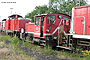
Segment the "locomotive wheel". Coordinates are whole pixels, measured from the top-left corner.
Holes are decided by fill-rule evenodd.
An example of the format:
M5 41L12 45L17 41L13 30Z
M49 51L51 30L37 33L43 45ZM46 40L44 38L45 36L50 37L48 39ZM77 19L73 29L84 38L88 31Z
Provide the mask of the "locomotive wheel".
M76 51L77 47L77 41L78 40L74 39L73 38L72 43L73 49L72 47L73 51Z
M30 34L29 40L32 41L33 40L33 36L31 35Z
M12 34L9 36L14 37L14 33L10 33Z
M25 37L26 35L26 39L30 40L28 41L31 42L33 41L33 35L31 34L26 34Z
M23 41L26 42L26 37L24 33L23 34Z
M46 36L46 40L45 38L46 42L46 46L48 49L49 45L51 47L53 47L53 43L52 38L51 36Z
M49 45L49 37L46 37L46 46L48 49Z

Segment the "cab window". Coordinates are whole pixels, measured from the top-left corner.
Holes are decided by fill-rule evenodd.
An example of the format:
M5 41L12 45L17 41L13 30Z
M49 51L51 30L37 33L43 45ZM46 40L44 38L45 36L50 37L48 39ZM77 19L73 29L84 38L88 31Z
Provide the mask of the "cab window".
M44 17L41 17L41 25L44 25Z
M40 23L39 24L40 20L40 17L35 17L35 25L39 25Z
M63 19L65 20L69 20L71 19L65 16L63 16Z
M14 18L15 20L15 16L13 16L9 18L13 20Z
M54 15L50 15L52 16L47 16L47 24L55 24L56 18L56 16Z

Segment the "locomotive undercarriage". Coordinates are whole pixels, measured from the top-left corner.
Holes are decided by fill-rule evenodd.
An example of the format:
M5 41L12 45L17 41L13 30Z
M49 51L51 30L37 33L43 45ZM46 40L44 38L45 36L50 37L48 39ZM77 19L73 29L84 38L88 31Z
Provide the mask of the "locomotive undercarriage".
M43 38L35 38L34 36L34 39L32 35L31 34L30 38L32 42L36 42L41 46L47 46L54 47L61 48L69 50L73 50L80 49L85 49L89 50L90 48L90 41L88 40L78 39L74 39L71 34L68 34L64 36L63 35L62 44L59 43L58 38L59 37L48 36L47 35L45 39Z
M57 43L60 41L58 41L58 37L57 36L53 37L55 36L46 36L46 38L45 39L41 37L42 38L39 38L33 37L33 34L28 34L22 33L18 34L20 33L16 34L17 37L18 35L19 39L21 35L19 34L22 34L22 40L26 41L24 40L29 39L31 43L35 43L36 42L41 46L48 46L60 48L71 50L75 50L79 49L90 50L90 40L89 39L85 39L73 38L72 35L68 34L64 36L63 35L62 44ZM9 35L11 36L15 36L15 33L17 32L11 33L8 32Z
M41 37L42 38L33 37L33 34L22 34L22 40L26 41L24 40L29 39L31 43L36 43L41 46L45 46L49 47L47 46L54 47L62 48L70 50L72 49L72 39L70 39L71 37L71 35L64 36L62 42L62 44L57 43L60 41L58 41L58 37L54 36L56 37L52 36L46 36L46 38L45 39ZM24 37L25 37L25 38L24 39Z
M47 36L46 37L45 39L41 37L42 38L33 37L33 34L22 33L18 32L7 32L6 34L10 35L11 36L15 36L15 35L21 39L25 41L27 39L29 39L31 43L36 43L40 45L41 46L48 46L60 48L71 50L75 49L73 50L81 49L85 49L90 50L90 40L88 39L83 39L75 38L71 37L74 35L70 34L67 34L61 37L64 37L62 38L62 42L60 45L60 39L59 41L57 36L49 36L51 35Z
M90 50L90 40L88 39L80 39L76 38L78 39L73 39L74 43L75 43L74 47L77 49L88 50Z

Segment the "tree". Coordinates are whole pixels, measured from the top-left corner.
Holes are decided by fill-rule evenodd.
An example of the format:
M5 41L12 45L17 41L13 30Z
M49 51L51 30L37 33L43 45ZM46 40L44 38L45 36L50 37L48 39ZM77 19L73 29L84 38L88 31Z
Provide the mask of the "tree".
M34 16L40 14L44 14L47 13L45 12L49 10L48 9L47 5L42 5L44 6L36 6L34 10L30 13L25 16L26 17L31 18L34 23Z
M58 13L64 13L70 15L72 14L72 8L78 6L77 3L79 1L75 0L49 0L49 7L58 11L60 12ZM86 0L80 0L80 6L88 4L86 2Z
M47 7L47 5L40 6L36 6L34 10L25 16L26 17L28 17L32 19L33 22L34 20L34 16L40 14L53 13L62 13L67 14L71 16L72 14L72 8L78 6L77 2L79 1L76 0L49 0L49 7ZM80 6L86 5L87 3L86 4L87 0L80 0Z

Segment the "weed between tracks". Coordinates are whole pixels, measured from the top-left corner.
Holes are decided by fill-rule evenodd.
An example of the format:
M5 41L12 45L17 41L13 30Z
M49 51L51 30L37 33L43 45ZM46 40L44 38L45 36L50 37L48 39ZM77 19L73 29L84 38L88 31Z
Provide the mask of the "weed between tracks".
M61 58L64 59L62 58L66 59L64 58L72 60L74 59L75 60L75 59L78 60L89 60L90 59L90 55L86 56L85 55L82 59L81 57L82 53L78 54L79 53L71 53L67 51L66 52L63 50L60 51L54 50L53 51L51 47L46 48L48 47L41 48L40 46L32 44L27 41L27 42L22 41L18 40L20 39L15 36L13 37L7 36L0 36L0 49L6 48L11 51L9 51L10 53L4 55L3 54L1 59L0 57L0 59L5 60L15 59L18 60L36 60L37 58L38 57L33 54L36 54L38 51L38 53L48 55L46 54L51 55L53 55L59 57L57 58Z

